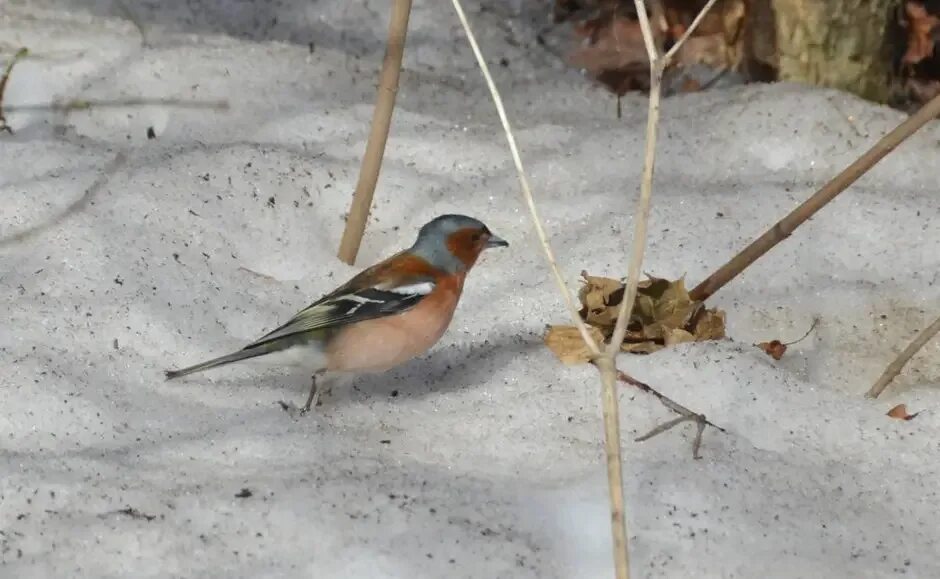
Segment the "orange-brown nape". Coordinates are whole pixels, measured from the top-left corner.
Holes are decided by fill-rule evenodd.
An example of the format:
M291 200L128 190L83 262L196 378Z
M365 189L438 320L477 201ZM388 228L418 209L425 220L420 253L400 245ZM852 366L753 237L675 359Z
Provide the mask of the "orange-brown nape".
M464 264L469 269L474 265L480 254L486 247L490 236L489 232L482 229L471 227L467 227L459 229L448 236L446 242L448 250Z

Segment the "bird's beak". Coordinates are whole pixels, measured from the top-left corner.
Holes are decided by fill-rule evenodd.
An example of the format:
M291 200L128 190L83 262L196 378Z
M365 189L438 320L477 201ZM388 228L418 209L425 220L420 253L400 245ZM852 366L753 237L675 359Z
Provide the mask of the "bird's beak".
M490 248L503 247L507 247L509 246L508 242L501 238L495 235L490 234L485 246L488 250Z

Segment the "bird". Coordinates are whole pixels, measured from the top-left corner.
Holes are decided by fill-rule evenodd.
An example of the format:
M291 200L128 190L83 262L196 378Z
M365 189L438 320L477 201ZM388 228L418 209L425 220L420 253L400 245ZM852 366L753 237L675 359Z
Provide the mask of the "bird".
M352 374L384 372L428 351L440 338L449 326L463 289L465 278L484 250L509 246L508 242L492 233L482 221L464 215L448 214L439 216L422 226L413 245L364 270L339 287L300 311L286 322L238 351L180 369L164 371L167 381L244 360L250 360L304 369L311 372L311 388L305 404L300 410L303 415L319 403L324 374Z

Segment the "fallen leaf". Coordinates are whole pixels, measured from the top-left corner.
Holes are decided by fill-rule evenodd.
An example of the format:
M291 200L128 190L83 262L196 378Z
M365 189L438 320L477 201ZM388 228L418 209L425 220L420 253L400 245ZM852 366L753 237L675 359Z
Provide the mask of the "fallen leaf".
M670 346L675 344L691 342L695 342L695 336L691 333L683 329L672 329L665 333L665 346Z
M902 58L902 63L906 65L912 65L932 56L934 51L934 42L931 31L940 23L940 18L928 13L926 7L919 1L907 0L904 7L908 31L907 49Z
M611 328L615 325L619 307L623 298L624 288L623 284L620 280L597 276L590 276L586 272L582 272L584 283L579 291L579 299L582 304L581 317L590 325L603 328Z
M887 416L897 419L907 420L907 421L911 420L916 417L920 413L908 414L905 404L898 404L887 412Z
M769 342L760 342L757 346L776 360L780 360L787 350L787 345L775 339Z
M667 284L659 298L654 305L654 318L656 322L670 328L680 328L685 326L691 318L694 304L690 297L684 283L685 279L681 278L673 282L666 280L657 280Z
M693 321L692 331L695 335L696 341L715 340L724 339L726 335L725 331L726 321L726 316L724 311L717 309L703 309Z
M611 11L575 26L575 32L584 39L581 46L569 55L568 62L574 66L585 69L589 75L606 86L613 92L622 95L628 91L643 88L648 85L649 65L644 41L638 20Z
M664 345L660 345L653 341L645 341L643 342L624 342L621 346L621 351L624 352L640 354L651 354L664 348Z
M682 278L674 280L649 276L638 283L637 295L620 351L647 354L678 343L721 339L725 337L725 312L715 309L706 309L703 303L692 300ZM611 278L591 275L582 271L583 284L578 295L582 307L579 314L596 335L609 339L616 324L625 291L624 282ZM545 337L546 343L563 362L574 364L587 362L590 357L575 328L566 326L553 326Z
M737 69L741 64L744 52L742 42L747 13L746 0L725 0L707 13L690 38L685 42L676 55L675 64L681 67L697 64L702 64L718 69ZM701 3L675 0L670 0L665 13L668 26L668 40L674 43L684 34L701 8Z
M547 347L558 357L561 362L567 365L575 365L587 363L591 360L591 354L577 327L573 326L550 326L544 340ZM588 328L593 339L599 344L603 344L603 334L596 328L589 326Z

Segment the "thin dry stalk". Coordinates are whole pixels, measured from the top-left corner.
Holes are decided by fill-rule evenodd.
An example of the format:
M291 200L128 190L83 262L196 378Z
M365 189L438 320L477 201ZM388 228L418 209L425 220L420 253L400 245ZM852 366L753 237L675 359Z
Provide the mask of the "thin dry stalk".
M662 64L663 68L667 68L671 63L673 59L680 49L701 23L704 18L718 0L709 0L680 38L662 58Z
M570 316L592 354L596 355L600 354L600 350L581 317L559 267L538 213L509 121L499 92L496 87L459 0L453 0L453 4L479 66L489 89L505 133L520 183L521 190L542 248L556 284L563 297Z
M665 55L661 54L655 42L655 38L648 16L644 0L634 0L641 30L650 62L650 84L644 165L639 198L636 212L632 254L627 276L624 298L621 304L613 334L607 349L608 353L613 356L620 350L637 294L640 273L645 252L649 215L651 204L652 186L655 164L655 153L658 134L662 81L665 70L674 56L699 25L707 12L714 5L716 0L709 1L682 36Z
M697 286L689 294L694 301L705 301L776 245L791 235L796 228L810 218L847 188L899 145L927 123L940 115L940 95L937 95L901 124L882 138L865 153L820 189L811 197L791 212Z
M881 376L866 394L866 397L873 398L877 398L885 389L889 384L902 370L909 360L935 336L940 332L940 316L933 323L926 328L898 355L896 359L889 364Z
M387 43L369 136L356 187L338 252L338 257L347 264L353 265L359 250L371 207L374 193L381 167L398 90L400 73L408 25L412 4L412 0L395 0L390 18Z

